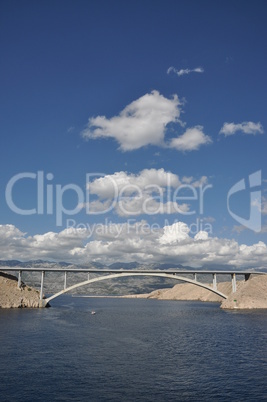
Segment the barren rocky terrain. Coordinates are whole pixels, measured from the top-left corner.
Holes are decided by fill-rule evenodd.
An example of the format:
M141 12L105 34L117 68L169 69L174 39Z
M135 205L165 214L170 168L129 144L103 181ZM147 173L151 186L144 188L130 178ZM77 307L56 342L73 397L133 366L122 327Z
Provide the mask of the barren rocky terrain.
M0 308L16 308L29 307L34 308L39 307L39 292L33 288L22 283L21 288L18 288L18 281L15 276L0 272Z
M223 309L267 309L267 275L252 275L248 281L237 281L237 291L232 294L232 289L231 282L226 282L218 283L217 289L228 296L228 298L224 299L220 296L205 289L188 283L175 285L172 289L162 289L154 291L148 294L128 296L130 297L145 298L154 298L164 300L198 300L206 302L220 302Z

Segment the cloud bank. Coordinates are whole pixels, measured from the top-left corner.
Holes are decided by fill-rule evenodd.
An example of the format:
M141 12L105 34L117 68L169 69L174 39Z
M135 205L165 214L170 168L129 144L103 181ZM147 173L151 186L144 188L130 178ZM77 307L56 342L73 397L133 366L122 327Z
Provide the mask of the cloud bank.
M200 267L204 265L221 264L227 266L235 266L239 268L254 268L259 269L267 266L267 245L261 241L250 246L243 244L239 245L235 240L214 238L210 237L206 231L199 231L193 238L189 234L189 227L184 222L177 222L171 225L167 225L162 228L149 226L146 221L140 221L132 224L128 222L109 225L102 225L102 230L96 229L93 234L83 229L66 229L58 233L50 232L40 235L28 236L13 225L0 225L0 250L2 259L11 259L26 260L43 258L58 261L64 260L74 263L100 262L108 264L119 261L124 262L136 261L142 263L155 263L165 262L189 266Z
M225 122L219 133L224 135L225 137L233 135L237 132L240 132L244 134L252 135L263 134L264 132L262 124L260 122L256 123L252 122L244 122L237 124L233 123L229 123Z

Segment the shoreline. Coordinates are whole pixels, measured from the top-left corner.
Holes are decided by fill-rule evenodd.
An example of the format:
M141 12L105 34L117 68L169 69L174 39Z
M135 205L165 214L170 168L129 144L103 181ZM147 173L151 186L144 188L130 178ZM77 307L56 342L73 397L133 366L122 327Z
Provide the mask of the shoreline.
M171 300L182 301L195 301L220 303L220 308L229 310L262 309L267 309L267 275L253 275L246 281L237 281L237 289L235 293L232 292L232 286L230 281L226 282L220 282L216 285L218 290L227 296L227 300L215 293L206 289L190 283L179 283L171 288L158 289L149 293L125 295L86 295L72 294L71 296L75 298L119 298ZM20 288L18 288L18 279L14 276L0 271L0 308L29 308L50 307L45 303L45 299L40 300L40 292L32 287L22 283ZM212 284L205 284L210 286Z

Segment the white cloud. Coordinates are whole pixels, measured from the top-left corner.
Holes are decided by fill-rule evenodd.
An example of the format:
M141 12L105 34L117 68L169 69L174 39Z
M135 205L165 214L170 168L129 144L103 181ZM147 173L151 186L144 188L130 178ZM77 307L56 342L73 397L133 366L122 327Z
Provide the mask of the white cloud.
M222 239L210 237L205 231L199 231L194 237L190 237L190 228L184 222L177 222L171 225L165 225L163 229L157 225L151 226L145 221L141 221L132 223L128 221L120 224L104 225L98 225L92 231L79 229L64 230L58 233L49 232L42 235L28 236L12 225L0 225L0 250L2 259L12 259L25 260L42 258L58 261L64 260L74 263L83 263L97 261L104 263L111 263L117 261L137 261L141 263L166 262L191 266L213 265L214 264L233 265L240 268L262 268L267 266L267 245L261 241L250 246L244 244L240 245L233 239Z
M198 179L192 177L180 179L178 175L168 172L163 169L145 169L137 174L130 174L124 171L116 172L112 175L107 175L102 177L98 177L88 184L87 189L89 193L89 197L93 197L93 199L89 199L89 203L84 205L89 213L95 213L113 210L118 216L129 216L146 214L151 215L160 214L187 213L190 208L185 202L179 203L180 195L179 189L180 185L182 190L185 184L191 193L195 193L194 189L207 184L209 179L204 175Z
M150 144L155 145L163 145L166 127L170 123L175 123L179 121L180 111L180 104L177 94L171 99L166 98L155 90L150 93L146 94L128 105L121 111L119 115L109 118L103 116L91 117L86 128L82 133L83 137L88 139L107 138L113 138L118 141L121 150L126 151L137 149Z
M37 234L33 236L28 236L13 225L0 225L0 241L1 259L15 259L22 260L43 258L48 259L62 260L66 259L69 260L69 249L78 246L82 244L83 240L87 238L88 234L81 229L75 229L71 231L66 229L58 233L52 232L48 232L42 235Z
M209 236L208 232L204 231L200 231L195 235L194 239L197 241L202 240L207 240Z
M176 149L180 151L189 151L198 150L202 144L203 145L204 145L212 143L212 139L207 135L204 134L202 126L195 126L197 127L188 128L185 132L185 133L176 138L171 139L169 146Z
M119 194L122 191L127 194L132 194L137 188L141 190L145 190L149 186L155 186L164 187L168 186L175 187L179 186L181 182L178 175L168 172L162 168L160 169L146 169L142 170L139 174L129 174L124 171L116 172L112 175L108 175L95 179L91 184L90 182L88 188L91 194L95 194L101 198L105 198L114 197L115 193Z
M115 207L116 213L120 216L136 216L144 214L147 215L164 214L185 213L189 211L189 205L185 203L180 204L176 202L170 201L164 202L162 195L155 196L145 193L143 193L138 196L132 197L134 196L124 197L118 201Z
M173 67L169 67L167 71L167 74L170 74L172 72L176 74L177 76L181 76L190 74L195 72L196 73L204 73L204 69L202 67L198 67L193 69L181 69L179 70Z
M182 135L177 138L172 138L169 142L165 142L165 136L168 124L173 123L178 123L183 127L186 125L179 120L181 112L181 104L176 94L172 99L166 98L155 90L150 93L145 95L134 101L127 106L116 116L109 118L102 116L93 117L89 118L88 125L82 133L83 138L87 139L108 138L113 138L120 144L119 149L123 151L128 151L135 150L148 145L156 145L166 148L170 147L180 151L187 151L198 150L201 146L212 142L211 138L203 133L203 127L199 126L188 128Z
M189 235L188 234L190 230L186 224L182 222L177 222L171 225L165 226L164 227L163 229L164 231L163 235L159 238L159 243L164 245L169 244L176 244L183 241L188 239Z
M256 135L257 134L263 134L264 132L263 126L260 122L256 123L252 122L244 122L237 124L233 123L229 123L225 122L219 133L219 134L223 134L226 136L225 137L233 135L237 132L239 131L243 133L244 134Z

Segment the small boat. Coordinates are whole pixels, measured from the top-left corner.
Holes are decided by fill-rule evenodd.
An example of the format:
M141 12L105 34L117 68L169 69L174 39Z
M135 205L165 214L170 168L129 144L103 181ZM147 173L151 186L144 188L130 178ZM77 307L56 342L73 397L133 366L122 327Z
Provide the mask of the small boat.
M97 313L95 311L91 311L91 315L95 315Z

